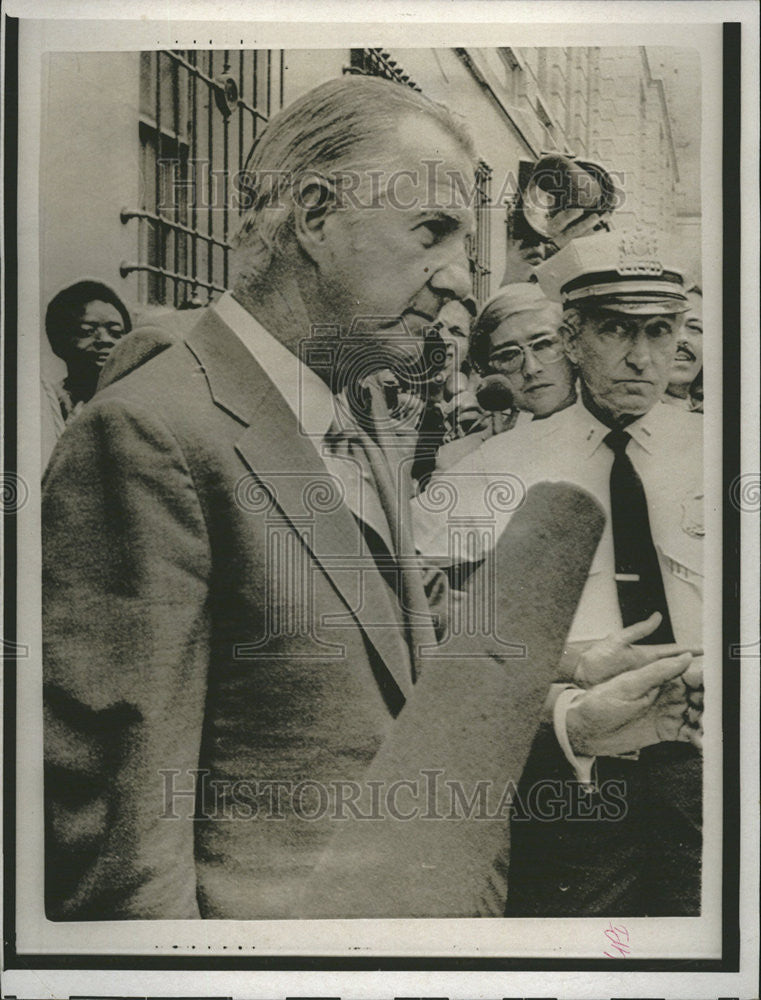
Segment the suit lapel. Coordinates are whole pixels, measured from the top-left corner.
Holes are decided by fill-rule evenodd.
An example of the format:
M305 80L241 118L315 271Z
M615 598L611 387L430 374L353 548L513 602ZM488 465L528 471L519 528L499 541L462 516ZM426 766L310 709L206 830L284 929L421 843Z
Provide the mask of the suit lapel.
M236 334L212 312L208 312L187 338L187 344L203 368L214 403L247 427L234 444L240 458L264 487L322 569L378 653L401 692L407 697L412 689L409 656L387 588L351 512L336 493L334 478L330 475L311 440L303 434L294 413Z

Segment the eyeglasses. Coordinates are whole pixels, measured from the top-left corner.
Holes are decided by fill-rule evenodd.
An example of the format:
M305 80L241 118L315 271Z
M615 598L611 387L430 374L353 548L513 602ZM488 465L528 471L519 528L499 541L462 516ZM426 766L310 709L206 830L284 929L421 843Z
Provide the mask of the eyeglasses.
M491 366L509 374L517 373L522 367L528 350L540 364L546 365L557 363L565 355L559 338L554 336L542 336L535 339L525 346L510 345L495 351L489 358Z
M78 330L79 334L84 337L88 337L96 335L98 331L102 331L112 338L117 339L124 335L124 329L122 325L117 323L91 323L85 322L78 325Z

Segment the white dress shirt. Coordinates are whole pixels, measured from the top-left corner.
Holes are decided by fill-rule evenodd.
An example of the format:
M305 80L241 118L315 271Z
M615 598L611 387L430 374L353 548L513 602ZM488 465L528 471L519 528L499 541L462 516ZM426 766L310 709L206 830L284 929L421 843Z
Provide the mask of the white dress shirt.
M366 465L347 454L338 454L324 442L328 431L343 424L342 417L348 410L319 376L263 327L261 323L227 291L212 307L218 315L236 334L264 371L298 420L302 433L310 438L331 476L339 482L344 501L355 516L371 526L391 549L387 522Z
M572 406L540 421L533 421L493 437L453 467L434 476L429 485L431 501L423 494L412 503L416 543L425 557L442 565L453 564L453 553L462 553L460 561L477 561L494 545L531 485L543 481L564 481L581 487L597 498L608 516L569 634L569 643L588 643L623 627L615 578L615 555L610 519L610 475L614 454L603 441L610 429L594 417L579 400ZM626 452L643 483L648 501L651 530L662 573L675 640L687 646L702 647L703 533L703 499L702 420L692 412L658 402L649 412L625 427L632 439ZM555 706L556 731L568 757L569 747L563 730L566 708L581 694L570 688ZM445 510L432 501L446 494L452 498ZM577 768L578 777L589 779L589 761Z
M543 481L572 483L588 491L602 504L607 520L570 633L571 642L599 639L622 626L615 576L615 558L610 518L610 473L614 456L603 440L610 431L579 402L541 421L533 421L491 438L449 470L435 474L427 490L448 484L452 502L443 509L422 495L412 503L416 542L422 553L444 566L453 561L454 552L463 552L460 561L478 561L494 545L531 485ZM626 453L642 480L648 500L652 536L659 559L676 641L686 645L701 646L702 634L703 532L702 421L694 414L658 402L648 413L625 428L632 438ZM463 525L477 522L489 528L477 532L463 530ZM513 502L503 502L509 492Z

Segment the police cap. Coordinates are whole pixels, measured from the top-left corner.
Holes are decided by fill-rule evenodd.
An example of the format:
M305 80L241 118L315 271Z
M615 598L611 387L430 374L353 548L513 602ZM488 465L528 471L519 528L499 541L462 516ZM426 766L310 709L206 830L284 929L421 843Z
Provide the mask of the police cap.
M689 280L668 237L655 231L630 230L625 231L598 233L575 239L536 269L538 280L547 297L563 303L564 307L577 306L597 309L608 312L647 315L683 313L689 307L685 290Z

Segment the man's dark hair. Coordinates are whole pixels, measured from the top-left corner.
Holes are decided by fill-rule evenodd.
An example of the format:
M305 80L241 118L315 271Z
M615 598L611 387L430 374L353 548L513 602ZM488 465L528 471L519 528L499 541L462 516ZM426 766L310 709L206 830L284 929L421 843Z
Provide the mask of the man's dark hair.
M130 315L126 307L117 294L105 284L92 280L83 280L63 289L48 304L45 320L45 330L52 349L58 357L64 357L67 343L71 337L72 329L81 318L87 304L93 301L101 301L114 306L120 314L124 324L125 333L130 332L132 325Z

